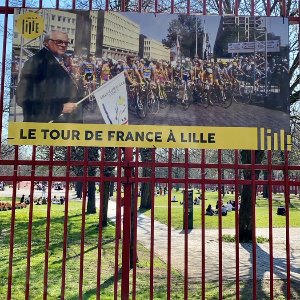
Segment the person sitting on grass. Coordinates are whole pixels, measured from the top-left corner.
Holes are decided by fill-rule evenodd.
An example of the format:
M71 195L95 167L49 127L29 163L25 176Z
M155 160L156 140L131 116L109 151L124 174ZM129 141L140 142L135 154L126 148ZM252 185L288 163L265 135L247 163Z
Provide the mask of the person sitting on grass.
M176 200L176 196L174 195L171 200L171 202L179 202Z
M20 200L20 203L24 203L25 201L25 195L23 194Z
M201 198L199 197L195 197L194 201L194 205L200 205L200 202Z
M27 198L25 198L25 204L28 205L30 204L30 196L29 194Z
M222 216L227 216L227 207L224 205L223 204L221 208Z
M63 196L61 196L60 199L60 204L63 205L65 201Z
M232 207L231 201L229 202L227 202L226 208L227 206L227 211L230 212L233 210L233 205Z
M206 215L213 216L215 213L211 205L212 204L209 204L206 210Z

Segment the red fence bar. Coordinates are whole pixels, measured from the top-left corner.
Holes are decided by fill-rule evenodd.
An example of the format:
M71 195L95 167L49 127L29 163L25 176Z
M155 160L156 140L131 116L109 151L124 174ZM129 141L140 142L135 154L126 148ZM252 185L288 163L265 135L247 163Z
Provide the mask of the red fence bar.
M80 260L79 281L79 300L83 299L83 286L84 266L84 253L85 233L85 226L86 218L85 214L87 197L87 189L88 179L87 181L88 175L88 170L89 152L88 154L89 148L85 147L84 150L84 155L83 174L84 178L83 180L82 201L82 213L81 232L80 253Z
M50 236L51 216L51 189L52 185L53 167L52 163L53 161L53 154L54 150L53 147L50 147L49 164L49 176L48 185L47 208L46 227L46 231L45 252L45 256L44 277L44 285L43 300L47 300L48 280L48 276L49 256L49 252ZM66 176L67 178L68 176L68 170Z
M267 16L270 16L271 12L271 5L270 0L267 0Z
M189 235L188 222L189 202L188 192L189 188L189 182L188 178L189 174L189 162L188 149L185 149L185 163L184 161L185 172L184 187L185 187L183 204L185 212L184 217L185 222L184 227L184 234L185 232L184 241L184 299L188 299L188 248L188 233Z
M219 0L219 9L218 7L219 11L219 15L223 15L223 1L221 0Z
M117 158L118 162L117 173L117 185L116 206L116 214L115 235L115 257L114 288L114 299L116 300L118 295L118 291L119 265L119 241L121 237L121 170L122 172L121 163L122 150L120 147L118 150L118 154ZM133 300L134 298L135 292L134 294L133 292Z
M252 183L251 184L251 188L252 192L251 193L252 209L251 213L252 217L251 219L252 223L252 265L253 271L252 275L253 285L253 294L252 296L253 300L257 300L257 262L256 241L256 185L255 181L256 177L256 171L255 167L256 161L256 155L255 151L251 151L251 179Z
M171 300L171 286L172 288L171 281L171 265L172 261L171 259L172 249L171 251L172 244L171 240L172 238L171 228L172 224L172 209L171 205L172 181L172 168L170 164L168 166L168 222L168 242L167 240L168 246L167 251L168 255L167 264L167 300ZM172 149L168 149L168 161L172 161Z
M155 209L155 197L156 189L154 192L155 184L155 149L151 149L151 184L152 182L151 188L152 186L151 193L151 223L150 227L151 232L150 241L150 272L149 293L149 299L153 299L154 297L154 241L155 231L154 227Z
M255 14L255 0L251 0L251 16L254 16Z
M132 152L133 154L132 148L125 148L124 163L124 175L127 180L124 184L124 202L123 225L123 235L122 258L122 279L121 294L122 300L126 300L129 299L129 282L130 260L130 241L131 219L131 202L132 188L132 184L129 179L132 177L132 167L129 165L132 160Z
M222 288L223 282L223 275L222 252L223 248L222 239L222 202L223 204L222 194L223 190L222 185L222 179L223 175L222 166L222 151L218 149L218 239L219 245L218 243L219 249L219 298L222 299L223 297L223 286Z
M290 224L290 183L289 179L288 160L288 151L285 151L285 165L284 163L285 168L284 173L285 187L284 191L285 201L286 221L286 250L287 280L287 292L286 299L289 300L291 299L291 272L290 245L290 230L289 232Z
M236 16L240 15L238 14L239 6L239 0L235 0L235 12L234 10L235 16Z
M238 210L239 204L239 187L238 183L239 175L239 171L238 167L239 161L239 151L235 149L234 156L234 172L235 176L234 178L235 182L234 183L235 203L235 241L236 261L236 300L240 300L240 283L239 285L240 279L240 275L239 268L240 264L239 263L240 259L239 242L239 208Z
M204 0L203 3L203 15L206 15L207 11L207 9L206 4L207 0Z
M191 3L190 5L190 0L187 0L187 15L190 15L190 7Z
M133 235L132 239L133 241L132 249L133 253L133 260L132 265L133 263L132 282L132 299L134 300L136 299L137 269L137 260L138 256L137 251L137 245L138 241L137 238L138 222L137 218L138 206L139 184L137 175L139 171L138 164L139 166L139 149L137 148L135 152L135 169L134 173L135 177L134 192L134 197L133 218Z
M98 230L98 243L97 247L98 247L97 251L98 255L97 260L97 288L96 299L99 300L100 298L101 275L101 264L102 258L101 260L102 254L102 243L103 223L103 209L105 193L105 183L103 180L100 184L100 188L99 207L99 214L98 221L99 219ZM105 153L106 149L102 147L101 152L101 159L100 172L101 176L104 176L104 169Z
M271 151L267 151L268 169L268 192L269 212L269 246L270 266L270 299L274 299L274 283L273 285L274 277L274 269L273 248L273 201L272 192L273 188L272 183L272 155Z
M15 215L16 195L17 184L18 172L18 159L19 151L18 146L15 146L15 161L13 173L13 184L12 201L12 205L10 233L10 237L9 256L8 279L7 294L7 300L11 300L12 290L12 283L13 265L14 245L15 225Z
M35 172L35 165L34 163L31 170L32 177L30 188L30 200L29 211L28 230L28 234L27 253L27 257L26 276L25 297L26 300L30 299L30 276L31 258L32 238L32 231L33 215L34 195L34 188L35 184L34 180ZM32 157L32 159L33 163L35 162L36 158L36 146L33 146Z
M68 234L68 221L69 201L69 195L66 194L65 205L64 219L63 230L63 235L62 264L62 272L61 279L62 277L61 288L61 299L64 300L65 298L66 277L66 264L67 254ZM71 151L71 147L67 147L67 153L66 160L67 168L66 181L66 185L70 184L70 169ZM50 189L50 196L51 194L51 187Z
M205 157L206 159L205 153L206 153L204 149L202 149L201 154L201 190L202 196L201 201L201 218L202 216L201 223L201 245L202 255L201 259L202 263L202 267L201 271L202 271L201 275L202 283L201 281L202 300L205 300L205 279L206 281L205 272L205 252L206 254L205 247L205 214L206 206L205 197L206 193L205 178L206 173L205 164Z

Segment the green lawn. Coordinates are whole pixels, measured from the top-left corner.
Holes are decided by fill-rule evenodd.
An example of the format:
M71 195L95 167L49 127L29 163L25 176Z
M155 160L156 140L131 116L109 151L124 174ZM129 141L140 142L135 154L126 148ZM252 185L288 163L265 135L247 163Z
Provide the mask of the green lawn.
M80 202L70 202L68 218L68 243L66 285L66 299L74 300L78 299L78 288L79 272L81 225L82 216ZM42 299L44 263L46 216L46 206L34 206L34 213L32 237L30 290L30 299ZM63 235L64 205L52 205L51 212L51 239L49 256L48 289L48 299L60 299L62 257ZM12 299L16 300L24 299L26 271L28 220L29 208L16 210L16 219L14 249ZM96 299L97 247L98 231L96 225L98 221L98 215L86 215L86 231L84 251L84 282L83 289L84 299ZM101 274L101 299L113 300L114 285L115 235L114 223L103 230L103 238ZM11 211L0 211L0 299L6 299L9 249ZM138 245L138 253L139 261L137 265L137 299L149 299L150 261L150 253L142 245ZM155 256L154 263L154 299L166 299L167 279L167 265ZM173 269L171 274L172 288L171 299L183 299L184 280L183 275ZM201 282L189 281L189 299L199 299L201 295ZM235 282L223 282L224 299L235 299ZM218 283L208 282L206 286L206 299L218 299ZM252 288L251 281L240 283L242 299L252 299ZM268 299L268 282L258 282L258 299ZM275 293L278 299L285 299L284 294L285 285L283 281L275 281ZM121 261L122 243L120 239L119 263ZM294 295L300 295L299 288ZM120 280L118 298L120 300Z
M183 229L183 205L179 204L183 197L182 191L178 191L172 190L172 198L175 194L177 202L171 203L172 208L171 213L172 227L176 229ZM269 213L268 200L263 198L258 198L256 206L256 223L257 227L264 228L269 227ZM168 207L168 195L160 196L155 197L154 214L156 220L166 225L168 221L168 215L167 211ZM273 196L273 227L285 227L286 217L276 215L278 206L284 205L284 200L283 195L278 194ZM300 199L295 196L291 197L290 214L290 227L300 227ZM202 217L201 210L201 205L193 205L193 222L194 228L201 228L201 221ZM227 216L222 218L222 228L235 228L235 212L229 212ZM217 192L206 192L205 197L205 209L210 204L215 208L218 196ZM205 216L205 225L207 229L214 229L218 228L218 216ZM230 200L234 200L234 195L226 194L224 200L225 203ZM145 211L145 215L150 216L152 212L150 210ZM194 198L199 195L194 189Z

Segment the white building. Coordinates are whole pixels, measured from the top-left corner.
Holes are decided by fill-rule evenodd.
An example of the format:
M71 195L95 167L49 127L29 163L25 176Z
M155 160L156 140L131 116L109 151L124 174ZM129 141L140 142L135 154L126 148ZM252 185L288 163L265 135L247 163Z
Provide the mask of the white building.
M165 47L161 42L152 39L146 38L144 40L144 52L143 57L147 57L153 59L161 59L166 61L170 61L170 49Z
M139 50L139 42L140 26L126 17L119 13L113 12L100 12L99 14L98 29L97 54L106 57L110 56L115 59L120 58L125 58L127 54L137 55Z

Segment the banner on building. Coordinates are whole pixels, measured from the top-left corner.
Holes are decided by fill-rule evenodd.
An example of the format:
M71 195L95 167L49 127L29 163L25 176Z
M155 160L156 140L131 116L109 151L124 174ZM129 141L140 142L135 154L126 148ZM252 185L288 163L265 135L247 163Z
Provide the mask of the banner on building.
M267 41L267 43L264 41L249 42L235 43L228 43L228 53L244 53L265 52L280 52L280 40L271 40ZM267 49L266 47L267 44Z
M286 149L290 148L288 59L289 55L288 32L288 21L274 17L260 17L202 16L126 13L95 11L40 9L35 11L21 8L15 9L10 110L9 119L9 140L10 144L74 145L136 147L180 147L216 149Z

